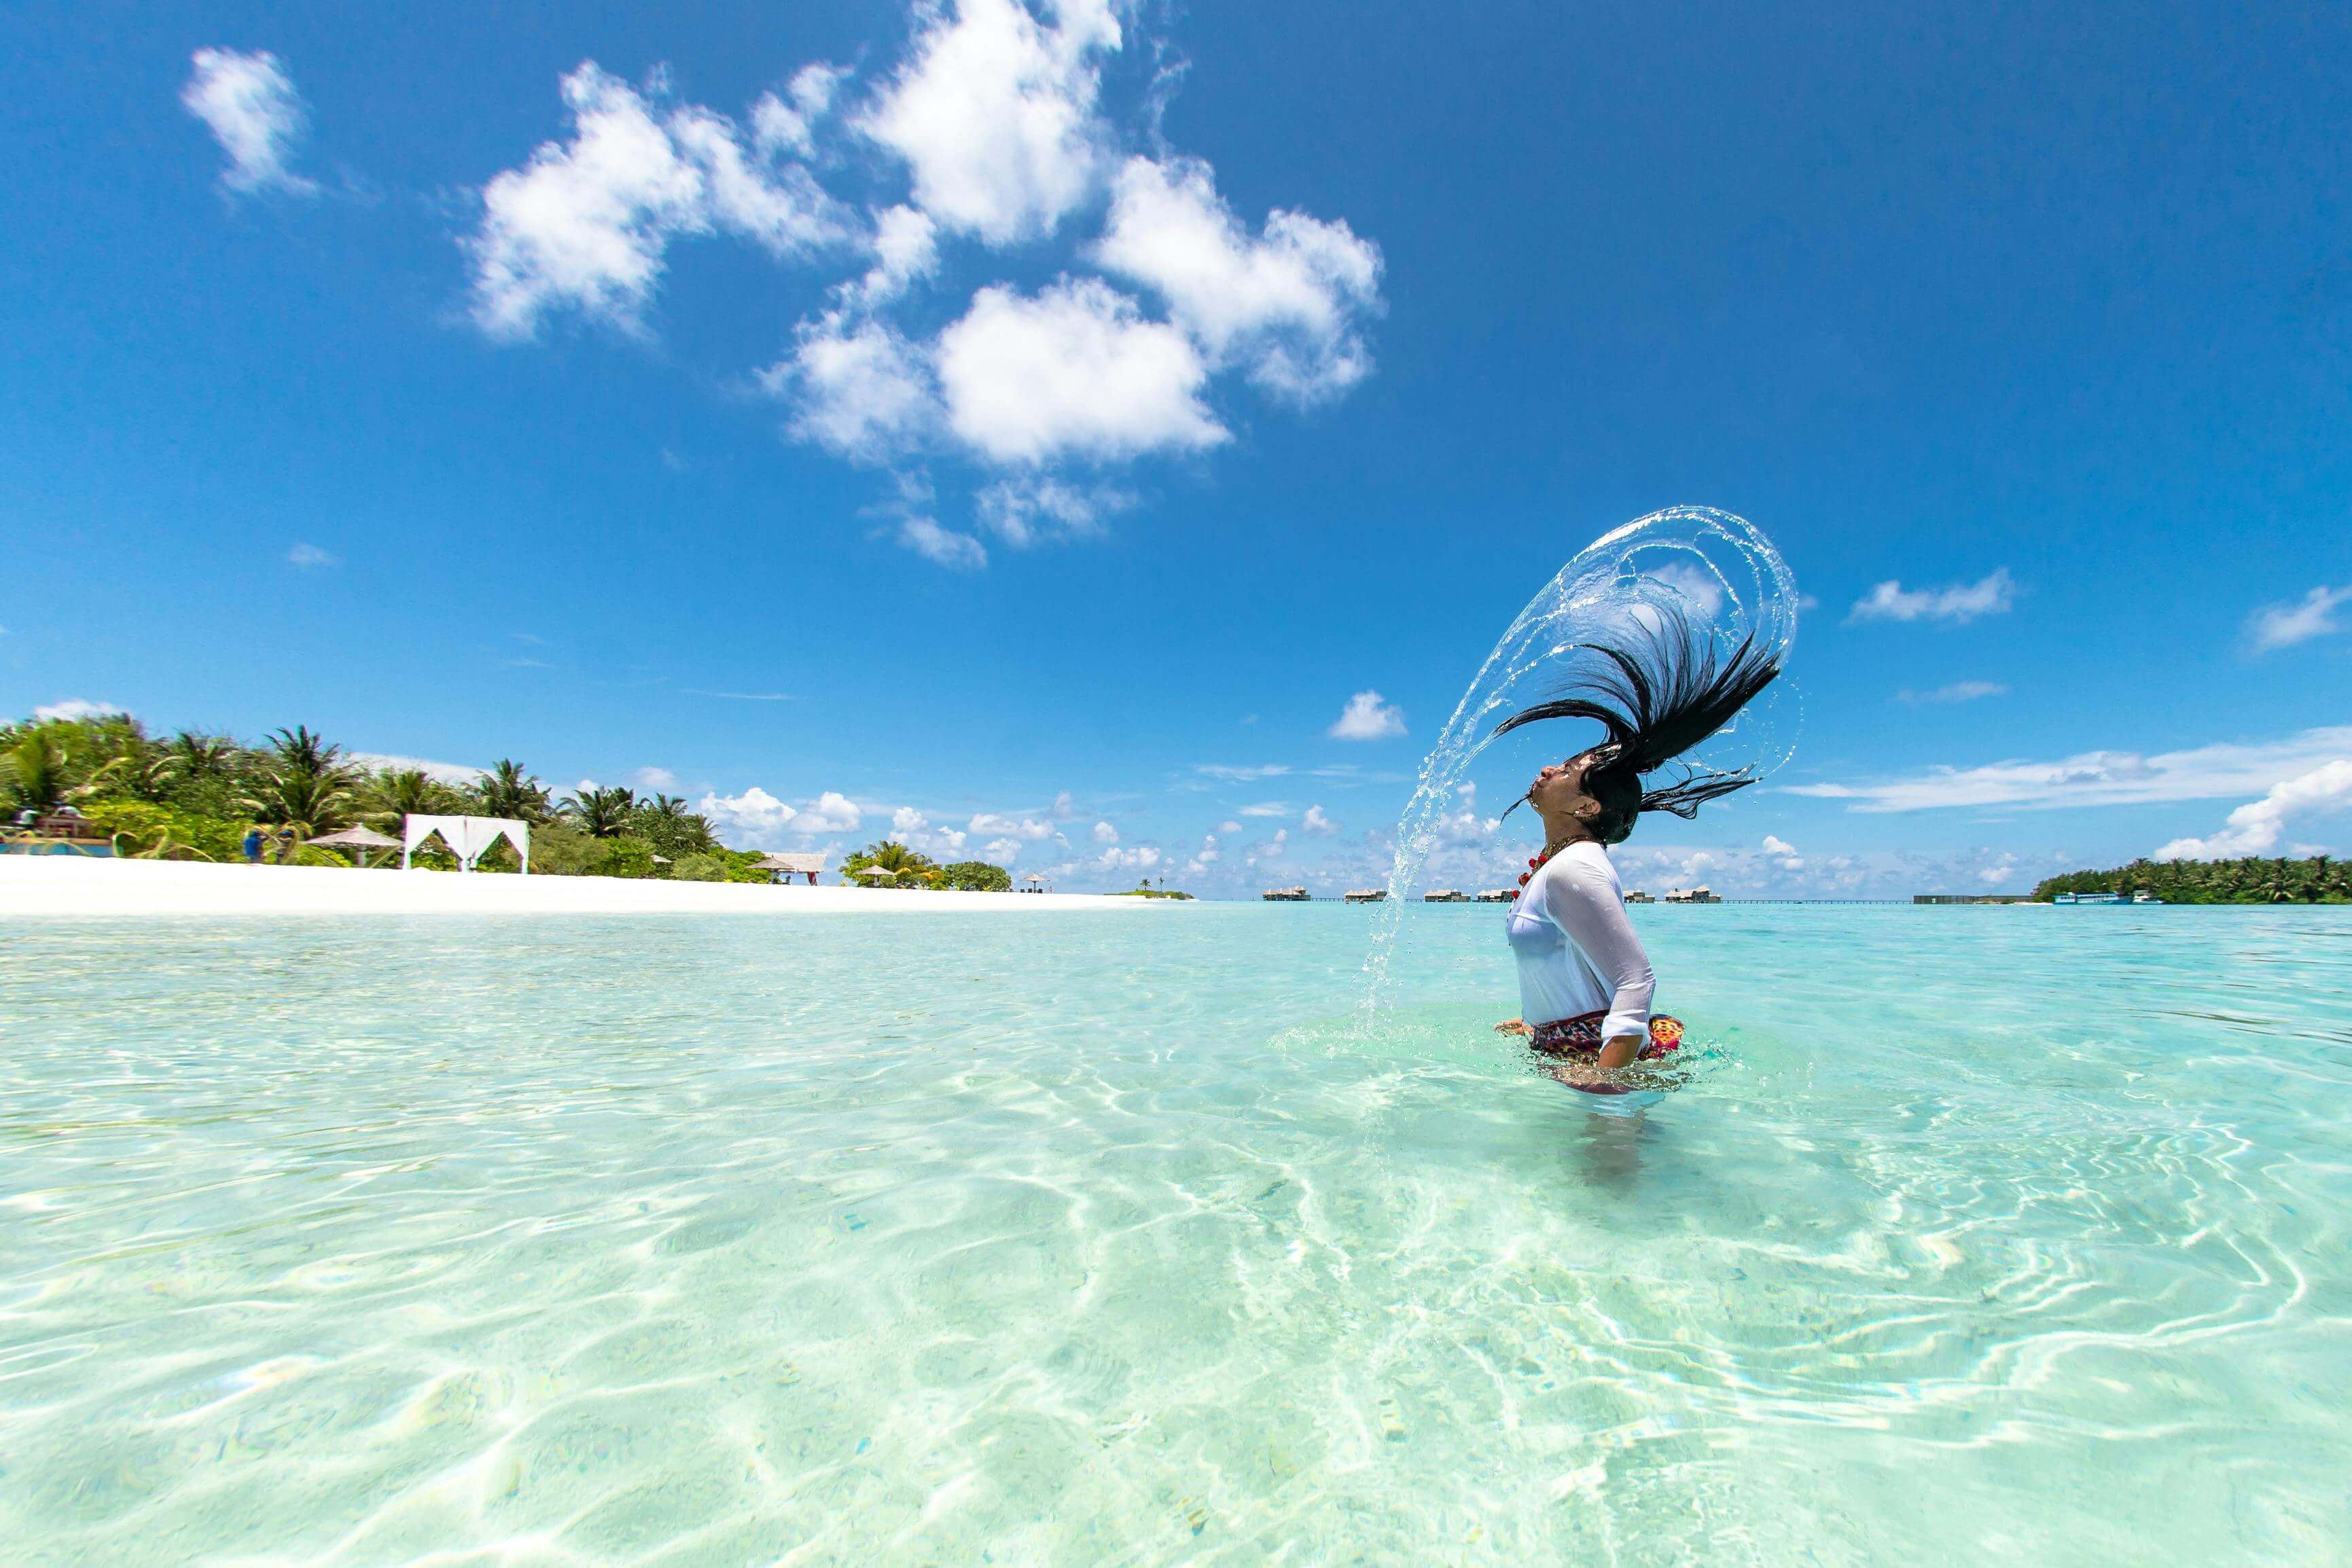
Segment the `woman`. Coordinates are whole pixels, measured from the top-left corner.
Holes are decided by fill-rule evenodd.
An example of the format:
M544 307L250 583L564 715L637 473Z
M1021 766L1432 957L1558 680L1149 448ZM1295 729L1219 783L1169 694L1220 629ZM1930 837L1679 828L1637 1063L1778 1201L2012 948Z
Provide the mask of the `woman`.
M1518 974L1523 1015L1498 1028L1527 1037L1537 1050L1566 1061L1563 1081L1593 1092L1625 1092L1612 1077L1636 1060L1661 1058L1679 1047L1680 1022L1650 1014L1655 979L1641 943L1624 912L1622 887L1605 847L1624 841L1643 812L1664 810L1689 819L1701 805L1755 782L1751 773L1703 773L1690 768L1664 789L1644 790L1642 780L1718 732L1780 673L1780 656L1748 642L1719 662L1712 640L1694 634L1684 616L1673 607L1646 606L1619 644L1581 644L1597 660L1563 697L1521 710L1496 726L1496 735L1543 720L1570 718L1599 721L1607 742L1541 770L1523 798L1546 826L1545 847L1531 861L1506 924Z

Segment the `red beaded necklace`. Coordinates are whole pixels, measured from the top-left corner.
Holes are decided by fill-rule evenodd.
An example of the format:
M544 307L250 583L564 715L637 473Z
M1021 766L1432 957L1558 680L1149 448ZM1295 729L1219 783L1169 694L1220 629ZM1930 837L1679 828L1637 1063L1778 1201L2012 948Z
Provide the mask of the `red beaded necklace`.
M1531 858L1528 860L1528 870L1518 877L1518 886L1523 889L1536 872L1559 852L1572 844L1582 840L1571 838L1554 845L1548 845L1538 856Z

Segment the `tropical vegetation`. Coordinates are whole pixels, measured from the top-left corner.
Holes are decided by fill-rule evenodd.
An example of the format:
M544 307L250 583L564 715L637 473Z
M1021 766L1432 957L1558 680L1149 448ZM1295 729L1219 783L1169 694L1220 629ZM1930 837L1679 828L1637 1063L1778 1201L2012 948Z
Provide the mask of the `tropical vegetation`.
M2168 904L2352 903L2352 864L2320 856L2303 859L2251 858L2222 860L2134 861L2124 867L2105 870L2081 870L2045 879L2036 886L2032 897L2044 901L2060 893L2121 893L2126 896L2144 890Z
M895 840L884 839L850 853L841 866L844 880L888 887L944 889L981 891L1008 891L1012 887L1011 874L1003 868L990 862L975 860L939 864L927 856ZM872 868L890 874L870 878L863 874Z
M0 816L11 821L71 808L125 857L235 861L248 826L291 830L297 864L350 865L352 856L306 841L356 826L398 837L406 815L482 815L530 823L532 873L765 882L770 875L751 868L761 855L720 845L712 824L679 797L585 785L560 800L519 762L505 758L470 782L453 783L415 768L369 769L305 725L278 731L259 744L190 730L158 740L129 714L0 723ZM502 840L478 863L484 871L519 870L520 859ZM417 851L418 863L448 869L456 858L436 845Z

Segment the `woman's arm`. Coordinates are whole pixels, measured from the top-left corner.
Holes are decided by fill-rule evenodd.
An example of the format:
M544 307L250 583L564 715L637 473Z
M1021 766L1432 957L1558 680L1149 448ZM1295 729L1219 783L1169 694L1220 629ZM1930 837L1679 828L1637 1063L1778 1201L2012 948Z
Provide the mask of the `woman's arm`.
M1632 926L1611 878L1575 860L1560 866L1548 880L1546 909L1612 991L1610 1009L1602 1023L1600 1065L1612 1069L1633 1061L1647 1037L1655 980L1645 952Z

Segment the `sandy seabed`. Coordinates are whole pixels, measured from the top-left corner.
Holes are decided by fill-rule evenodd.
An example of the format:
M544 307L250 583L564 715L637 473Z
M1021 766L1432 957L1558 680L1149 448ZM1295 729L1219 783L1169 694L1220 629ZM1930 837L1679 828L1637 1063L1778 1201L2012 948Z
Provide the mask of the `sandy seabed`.
M0 856L0 917L255 914L610 914L658 913L793 914L862 912L1028 911L1172 907L1168 901L1112 896L928 891L838 887L776 886L619 879L236 865L53 857Z

